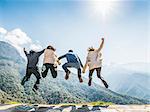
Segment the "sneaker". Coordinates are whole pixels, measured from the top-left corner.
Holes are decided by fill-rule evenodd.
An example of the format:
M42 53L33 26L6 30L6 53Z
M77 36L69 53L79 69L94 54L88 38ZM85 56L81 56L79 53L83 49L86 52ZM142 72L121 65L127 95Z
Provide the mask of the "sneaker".
M21 85L23 86L25 84L22 80Z
M36 95L37 93L38 95L38 93L37 89L33 88L32 89Z
M81 78L79 78L80 83L84 82L83 81L83 79Z
M40 89L39 88L39 84L35 84L33 88L36 90Z
M91 86L92 80L93 79L89 79L88 85Z
M66 73L65 79L68 80L69 78L69 74L72 72L69 71L67 72Z
M31 89L35 92L38 91L34 88Z

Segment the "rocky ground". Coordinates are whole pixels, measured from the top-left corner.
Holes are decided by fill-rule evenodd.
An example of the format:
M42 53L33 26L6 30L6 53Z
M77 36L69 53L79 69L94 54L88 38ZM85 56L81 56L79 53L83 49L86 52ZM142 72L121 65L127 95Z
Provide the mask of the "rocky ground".
M13 105L0 105L0 112L150 112L150 105L116 105L104 106L100 106L96 105L98 106L84 105L31 105L19 104L15 104Z

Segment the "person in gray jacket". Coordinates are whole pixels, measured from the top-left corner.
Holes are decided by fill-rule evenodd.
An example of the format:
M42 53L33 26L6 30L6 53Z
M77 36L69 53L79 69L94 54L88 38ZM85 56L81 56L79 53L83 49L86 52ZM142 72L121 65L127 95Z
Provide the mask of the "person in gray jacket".
M69 50L68 53L67 53L64 55L58 58L58 60L63 59L61 58L66 58L67 60L67 64L66 62L63 66L62 64L62 67L66 73L65 79L67 80L69 78L69 74L72 73L67 69L72 67L77 69L78 71L78 77L80 82L82 83L83 81L81 75L81 66L83 69L83 65L80 59L77 55L73 53L73 50Z
M39 58L44 52L45 49L39 52L36 52L32 50L28 53L27 52L24 47L24 52L27 58L27 63L26 74L22 80L21 84L24 85L26 81L28 81L31 75L34 74L36 78L36 81L33 88L33 91L36 91L38 88L39 83L40 85L40 81L41 77L40 74L38 70L37 63L38 65Z
M81 72L85 73L87 66L89 69L89 80L88 85L91 86L92 82L92 76L95 70L96 70L97 74L97 76L102 82L106 88L108 88L108 84L107 83L104 79L101 74L102 64L102 55L101 51L104 45L104 38L101 38L102 41L98 49L96 49L92 47L91 46L88 50L88 54L86 60L85 66L83 67L83 71Z

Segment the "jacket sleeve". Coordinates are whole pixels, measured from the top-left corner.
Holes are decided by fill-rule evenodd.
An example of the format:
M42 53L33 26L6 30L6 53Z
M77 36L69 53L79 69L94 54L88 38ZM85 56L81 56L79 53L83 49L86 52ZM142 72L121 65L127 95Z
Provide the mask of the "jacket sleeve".
M41 51L37 52L39 56L44 53L45 49L44 49Z
M79 57L78 58L81 66L83 69L83 65Z
M27 51L24 51L25 55L27 56L28 55Z
M66 54L61 56L57 59L60 60L61 60L61 59L66 57Z
M104 40L102 40L102 41L99 48L98 47L97 51L100 52L104 45Z
M89 60L87 55L86 62L83 68L83 72L85 72L88 66Z
M56 63L60 65L61 64L60 60L59 60L57 55L56 54L55 52L54 55Z

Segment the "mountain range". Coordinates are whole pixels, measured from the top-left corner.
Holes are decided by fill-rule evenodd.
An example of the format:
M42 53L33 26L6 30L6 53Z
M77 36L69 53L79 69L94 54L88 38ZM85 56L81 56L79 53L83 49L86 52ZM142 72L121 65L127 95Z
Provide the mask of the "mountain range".
M150 87L147 85L150 85L150 72L148 71L148 67L150 67L150 64L148 63L130 63L128 64L118 65L104 66L102 70L102 76L108 81L110 89L120 94L132 96L138 98L140 98L150 100ZM94 79L96 83L99 83L99 80L95 77Z
M42 77L38 93L34 93L32 90L33 85L35 81L35 78L33 74L30 79L23 87L20 83L25 73L26 62L25 61L20 55L14 47L9 44L5 42L0 41L0 92L0 97L1 103L9 101L15 101L23 103L45 103L49 104L68 103L78 103L91 102L100 101L111 102L117 104L145 104L149 103L149 101L133 97L126 95L122 95L113 91L109 89L107 89L95 83L94 82L90 88L87 84L88 79L84 77L83 79L84 81L83 83L79 83L78 79L76 74L71 73L70 76L69 80L64 80L65 74L63 71L58 71L58 77L54 80L49 72L47 76L47 77L43 79Z

